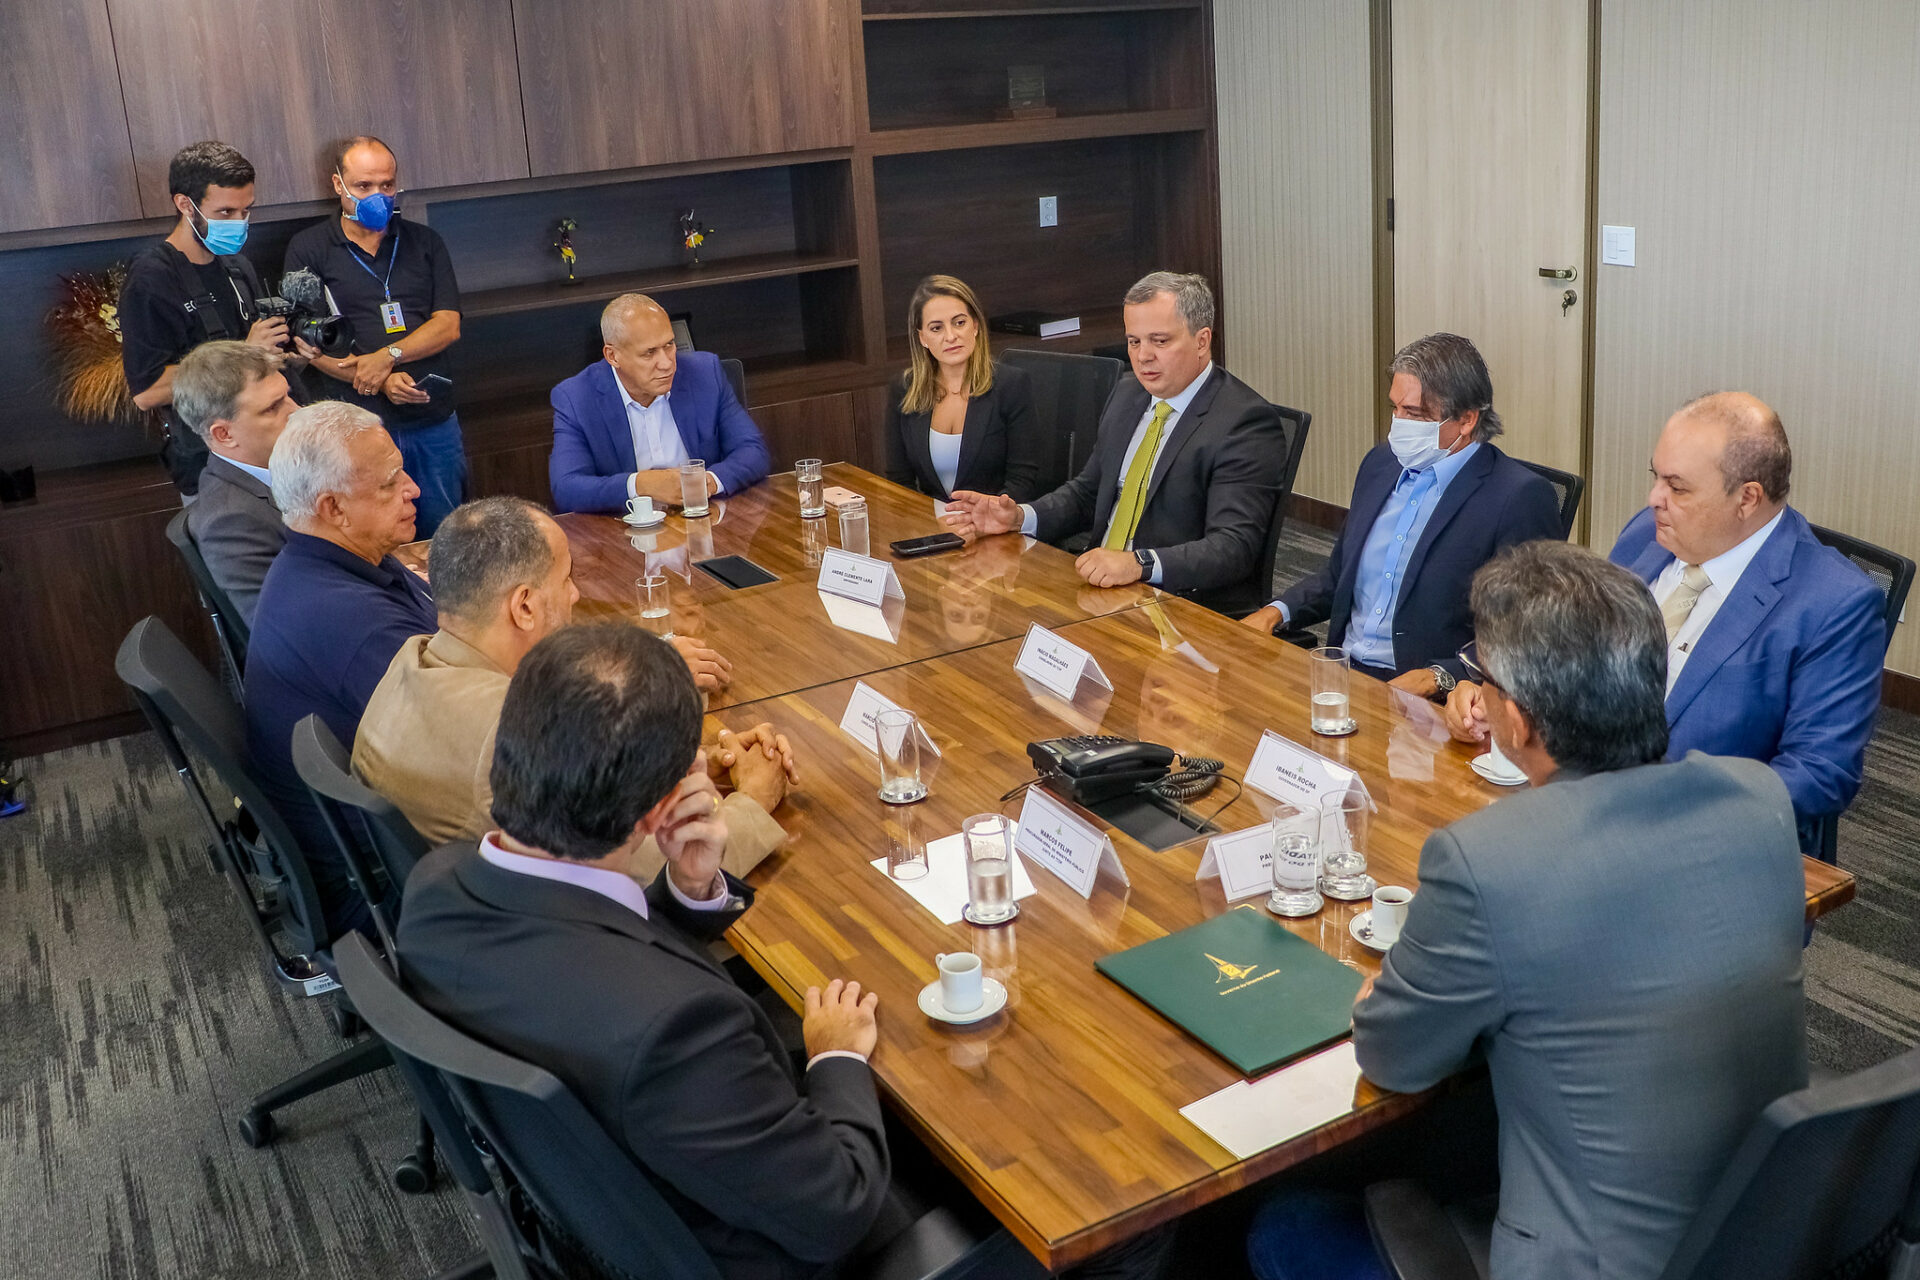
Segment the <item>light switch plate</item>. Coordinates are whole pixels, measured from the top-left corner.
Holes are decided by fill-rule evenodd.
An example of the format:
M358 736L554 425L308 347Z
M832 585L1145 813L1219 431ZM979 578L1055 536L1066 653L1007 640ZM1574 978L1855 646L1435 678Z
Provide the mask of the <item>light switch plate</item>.
M1043 228L1058 226L1058 217L1057 196L1044 196L1039 198L1039 226Z
M1603 226L1602 249L1602 264L1629 267L1635 266L1635 228L1628 226Z

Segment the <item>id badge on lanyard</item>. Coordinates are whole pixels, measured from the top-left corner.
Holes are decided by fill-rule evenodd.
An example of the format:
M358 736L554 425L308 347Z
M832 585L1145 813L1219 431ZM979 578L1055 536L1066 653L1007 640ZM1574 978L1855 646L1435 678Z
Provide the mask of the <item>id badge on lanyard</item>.
M400 303L388 301L379 306L380 315L387 334L404 333L407 328Z

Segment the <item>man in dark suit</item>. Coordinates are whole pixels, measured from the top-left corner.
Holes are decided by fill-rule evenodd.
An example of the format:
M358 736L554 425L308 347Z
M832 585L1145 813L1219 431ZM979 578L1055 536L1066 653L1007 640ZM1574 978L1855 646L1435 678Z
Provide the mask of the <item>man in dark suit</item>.
M608 303L601 320L604 358L553 389L554 440L549 473L557 511L621 512L633 496L649 496L658 507L682 502L678 468L692 457L706 461L710 493L729 494L746 488L766 477L772 464L764 440L732 389L715 355L678 350L668 313L644 294L625 294Z
M1052 543L1090 531L1097 543L1075 561L1080 576L1095 587L1116 587L1142 580L1238 617L1269 598L1271 585L1259 580L1287 441L1274 406L1210 360L1214 297L1203 277L1156 271L1127 291L1124 312L1130 358L1137 380L1122 380L1103 409L1095 450L1081 474L1028 506L1005 495L957 490L944 521L964 537L1019 531Z
M1326 564L1244 622L1273 634L1330 620L1327 643L1346 648L1355 667L1422 696L1449 693L1462 672L1456 654L1473 637L1467 595L1474 572L1507 545L1563 535L1553 486L1490 443L1503 432L1485 362L1470 340L1437 332L1403 347L1390 364L1393 421L1388 440L1368 452L1358 471L1347 520Z
M653 1181L726 1276L799 1277L855 1250L879 1217L889 1185L889 1154L868 1057L876 1047L875 996L842 981L808 991L802 1032L810 1060L798 1074L766 1013L709 959L704 948L749 908L754 890L719 870L728 832L700 752L701 702L686 668L671 647L629 626L601 622L562 629L535 646L518 667L502 707L491 774L496 830L479 843L449 845L420 862L407 883L397 942L409 983L425 1005L491 1043L554 1071ZM656 841L667 865L645 890L629 871L642 846ZM648 1259L609 1259L633 1274L650 1274Z
M188 529L216 584L223 590L247 627L251 628L262 585L285 540L285 528L271 494L268 464L273 448L296 407L278 355L248 343L224 340L205 343L184 356L172 376L173 407L177 416L205 442L210 457L201 475L198 500L188 508Z
M1816 854L1820 820L1843 812L1858 791L1877 710L1886 643L1883 593L1845 557L1817 541L1804 517L1787 505L1792 460L1789 442L1777 414L1762 401L1742 393L1714 393L1687 403L1669 420L1653 453L1649 504L1624 527L1609 557L1647 583L1664 616L1669 644L1665 702L1674 757L1693 750L1761 760L1779 775L1793 799L1803 850ZM1463 682L1449 703L1449 726L1465 741L1486 736L1476 689Z
M1462 1244L1507 1280L1658 1277L1760 1110L1807 1081L1801 937L1805 893L1789 795L1777 775L1756 762L1691 753L1670 763L1663 700L1667 641L1659 611L1633 574L1563 542L1537 541L1509 550L1479 571L1471 595L1485 713L1499 747L1534 786L1432 833L1420 853L1419 884L1398 939L1354 1011L1354 1051L1366 1078L1391 1091L1419 1093L1484 1058L1498 1114L1499 1213L1462 1214ZM1366 1241L1358 1206L1312 1223L1280 1202L1257 1219L1248 1251L1260 1280L1342 1274L1313 1264L1340 1239Z

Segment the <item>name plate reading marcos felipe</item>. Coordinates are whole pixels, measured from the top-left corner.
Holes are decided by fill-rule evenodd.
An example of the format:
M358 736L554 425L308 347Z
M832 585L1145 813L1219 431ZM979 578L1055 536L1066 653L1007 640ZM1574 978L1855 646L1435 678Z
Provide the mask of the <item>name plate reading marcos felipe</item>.
M877 721L879 716L886 711L906 710L861 681L856 684L840 723L841 731L867 750L878 755ZM936 756L942 754L921 723L919 738L922 744Z
M889 597L904 598L904 594L894 569L890 563L835 548L824 551L817 586L819 590L876 606Z
M1085 898L1089 898L1102 868L1108 868L1125 884L1130 883L1109 837L1104 831L1088 823L1038 785L1027 789L1014 841L1018 853L1044 867Z
M1368 792L1358 773L1266 729L1246 771L1244 784L1273 798L1315 812L1325 797L1356 790L1365 796Z
M1031 624L1015 665L1016 672L1031 678L1062 698L1072 701L1082 678L1088 678L1109 691L1113 686L1090 653L1037 624Z

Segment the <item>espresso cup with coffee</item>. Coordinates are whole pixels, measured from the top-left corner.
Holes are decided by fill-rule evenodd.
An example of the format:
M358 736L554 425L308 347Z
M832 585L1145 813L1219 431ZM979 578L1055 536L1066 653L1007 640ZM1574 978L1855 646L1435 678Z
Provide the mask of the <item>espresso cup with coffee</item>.
M947 1012L953 1014L967 1014L979 1009L984 999L983 977L984 971L980 958L972 952L943 953L936 956L941 990L941 1002Z
M1372 896L1370 919L1370 932L1375 944L1383 948L1391 947L1401 934L1413 894L1412 890L1398 886L1379 886Z

